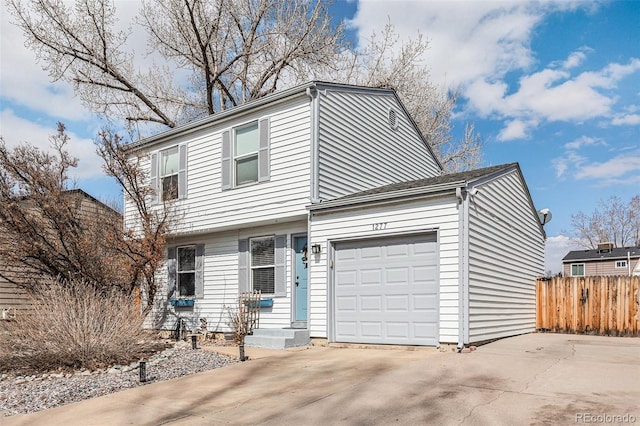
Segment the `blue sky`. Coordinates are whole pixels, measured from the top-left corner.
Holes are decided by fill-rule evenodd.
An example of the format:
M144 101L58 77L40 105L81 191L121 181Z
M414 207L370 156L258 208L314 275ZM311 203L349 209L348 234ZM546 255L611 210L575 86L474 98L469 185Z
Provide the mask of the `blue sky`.
M339 1L330 8L336 20L345 19L351 39L357 44L390 21L402 38L413 38L419 31L429 39L430 47L423 60L430 67L432 82L461 90L462 98L455 115L455 132L460 133L468 121L474 123L484 142L484 166L519 161L537 209L550 207L554 218L547 226L547 270L560 271L560 260L572 246L568 238L571 213L593 211L598 201L616 195L626 200L640 193L640 1L587 2L583 1L498 1L371 1ZM101 174L99 161L95 155L92 140L100 125L73 95L72 88L63 84L53 84L37 63L32 52L24 48L21 32L9 23L2 3L0 61L0 132L9 146L24 140L45 145L58 120L66 123L73 139L71 150L81 160L77 176L79 186L98 198L111 199L118 197L117 187ZM135 13L137 2L115 1L125 23Z

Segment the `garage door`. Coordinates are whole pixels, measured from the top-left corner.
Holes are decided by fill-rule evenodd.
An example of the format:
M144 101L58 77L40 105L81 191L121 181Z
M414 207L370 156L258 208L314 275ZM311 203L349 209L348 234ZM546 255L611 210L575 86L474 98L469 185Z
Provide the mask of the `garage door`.
M360 240L335 244L334 271L334 338L338 342L415 345L438 345L437 310L438 303L437 250L436 233L426 235Z

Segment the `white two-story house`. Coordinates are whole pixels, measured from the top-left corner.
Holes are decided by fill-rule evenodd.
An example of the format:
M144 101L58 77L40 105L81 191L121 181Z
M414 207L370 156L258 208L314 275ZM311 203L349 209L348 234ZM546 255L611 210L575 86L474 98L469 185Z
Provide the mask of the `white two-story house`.
M227 331L227 309L236 305L239 292L261 289L264 301L260 316L260 330L300 329L310 337L336 342L419 345L464 344L535 331L535 277L543 273L545 235L517 163L447 175L394 91L312 81L154 136L132 145L130 153L148 160L150 183L159 195L156 202L171 201L181 219L169 238L165 268L157 272L165 281L154 318L162 318L154 327L172 328L179 317L195 329L205 320L209 331Z

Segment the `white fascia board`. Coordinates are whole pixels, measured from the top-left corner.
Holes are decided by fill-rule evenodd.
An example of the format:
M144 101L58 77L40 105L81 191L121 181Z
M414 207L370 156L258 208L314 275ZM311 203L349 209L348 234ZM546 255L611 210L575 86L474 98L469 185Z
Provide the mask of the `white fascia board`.
M357 208L363 205L385 202L396 202L416 198L439 195L444 192L453 192L458 187L466 187L466 182L462 181L424 187L413 188L389 192L372 194L349 198L345 198L308 205L306 208L313 213L319 213L325 210L337 210L342 209Z

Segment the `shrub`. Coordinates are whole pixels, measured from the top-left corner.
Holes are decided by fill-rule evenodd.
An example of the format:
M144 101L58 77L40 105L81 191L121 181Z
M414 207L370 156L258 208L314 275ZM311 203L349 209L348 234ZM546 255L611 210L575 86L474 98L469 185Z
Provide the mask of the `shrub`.
M139 307L134 299L114 289L100 291L80 281L68 283L64 286L52 279L36 293L31 295L32 308L20 314L8 327L7 333L0 337L4 349L0 355L3 359L0 363L6 370L50 370L60 368L87 368L92 369L114 364L125 364L137 359L145 352L156 349L154 344L142 328L143 319Z

